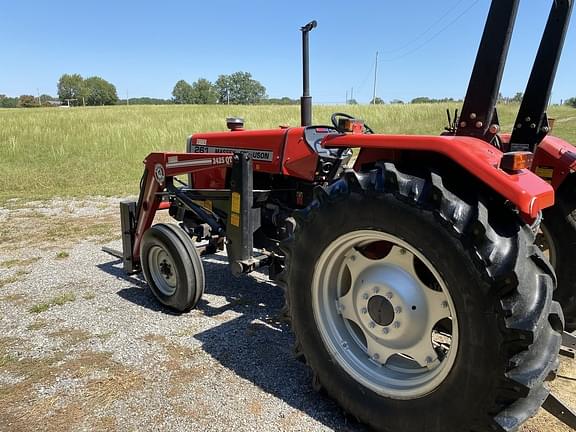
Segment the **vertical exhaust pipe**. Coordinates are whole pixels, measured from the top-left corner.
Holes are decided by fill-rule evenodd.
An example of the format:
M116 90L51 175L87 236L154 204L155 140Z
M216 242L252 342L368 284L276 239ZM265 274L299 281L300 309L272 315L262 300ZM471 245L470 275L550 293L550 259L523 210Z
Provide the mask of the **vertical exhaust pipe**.
M317 22L315 20L310 22L301 28L302 34L303 76L303 94L301 98L301 126L309 126L312 122L312 98L310 94L309 77L309 40L308 33L317 26Z

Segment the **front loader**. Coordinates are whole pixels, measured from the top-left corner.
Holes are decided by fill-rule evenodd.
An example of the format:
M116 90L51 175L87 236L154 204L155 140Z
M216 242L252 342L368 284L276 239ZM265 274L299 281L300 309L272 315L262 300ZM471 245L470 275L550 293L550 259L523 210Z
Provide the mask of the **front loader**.
M153 153L146 157L138 202L121 203L123 252L109 251L121 257L128 273L143 272L153 294L164 305L182 313L196 306L204 290L204 273L200 256L226 250L231 272L238 277L259 268L285 289L286 309L296 339L295 352L311 367L314 389L324 388L344 409L374 429L384 431L512 431L537 412L549 393L543 382L555 376L564 323L561 307L553 298L555 272L534 242L543 212L554 204L554 189L531 171L525 153L505 152L480 137L449 134L442 136L379 135L361 120L335 112L329 125L312 125L308 72L308 35L316 26L315 20L302 28L304 79L300 126L247 131L241 118L228 118L226 132L196 133L189 138L186 153ZM178 224L152 224L158 210L168 211ZM494 17L503 2L515 10L516 0L494 0L491 13ZM358 156L350 168L353 149Z

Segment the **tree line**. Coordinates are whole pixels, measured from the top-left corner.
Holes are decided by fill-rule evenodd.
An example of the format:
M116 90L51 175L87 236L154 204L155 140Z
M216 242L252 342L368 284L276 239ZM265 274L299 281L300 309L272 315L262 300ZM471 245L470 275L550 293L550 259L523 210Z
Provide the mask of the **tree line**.
M259 104L282 105L295 105L299 103L299 99L292 99L288 97L276 98L269 98L266 93L266 88L249 73L240 71L227 75L220 75L216 81L212 82L204 78L200 78L191 84L184 80L179 80L173 87L171 99L167 99L143 97L127 99L119 99L116 88L113 84L98 76L84 78L79 74L63 74L57 84L58 96L54 97L46 94L38 96L24 95L17 97L10 97L0 93L0 108L24 108L46 106L55 106L63 104L67 106L94 106L124 104L142 105L151 104L157 105L168 104L233 104L248 105ZM408 102L398 99L389 100L388 104L406 104L463 102L452 98L444 98L438 99L426 97L416 97ZM518 103L522 101L523 93L519 92L512 97L505 97L500 94L498 98L499 103ZM576 108L576 96L565 101L564 104ZM387 103L382 99L377 97L369 102L380 105ZM345 104L355 105L359 103L354 99L348 99Z

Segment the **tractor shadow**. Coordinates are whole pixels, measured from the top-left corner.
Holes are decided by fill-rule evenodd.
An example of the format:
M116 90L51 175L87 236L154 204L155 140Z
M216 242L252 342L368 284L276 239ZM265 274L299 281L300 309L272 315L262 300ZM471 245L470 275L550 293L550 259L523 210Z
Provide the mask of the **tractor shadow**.
M95 265L100 270L113 276L117 279L128 282L133 286L121 289L116 293L124 299L130 302L155 312L159 312L171 315L180 315L159 303L148 288L146 281L141 273L129 275L124 272L122 266L122 262L119 258L115 260Z
M230 274L225 256L213 255L203 259L206 281L205 296L195 307L207 316L217 317L229 311L233 312L236 317L192 336L202 343L203 350L225 367L272 395L335 431L348 432L366 432L366 428L354 419L346 415L338 405L326 396L313 390L311 383L311 374L307 366L295 358L293 353L294 337L283 316L284 297L282 289L258 273L236 278ZM151 293L141 275L124 275L120 260L97 265L103 271L117 278L130 282L132 286L117 291L119 296L139 306L171 315L176 314L159 304Z

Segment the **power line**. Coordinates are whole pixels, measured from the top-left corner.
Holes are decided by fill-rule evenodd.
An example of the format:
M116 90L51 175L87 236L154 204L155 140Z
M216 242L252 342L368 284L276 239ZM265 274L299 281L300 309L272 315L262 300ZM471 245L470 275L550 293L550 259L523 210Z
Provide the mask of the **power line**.
M475 0L472 4L440 30L431 36L431 37L415 48L399 56L388 59L384 59L381 61L386 63L393 62L404 58L410 55L415 53L430 43L443 33L449 28L457 22L480 2L480 0Z
M441 22L456 9L466 0L460 0L454 5L449 8L436 20L425 30L417 36L406 43L400 46L390 50L381 51L382 54L389 54L401 51L414 43L430 32L435 26Z

